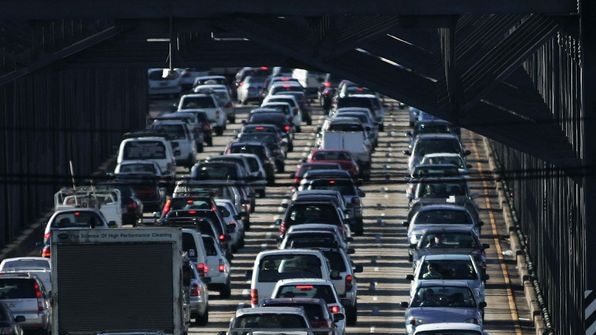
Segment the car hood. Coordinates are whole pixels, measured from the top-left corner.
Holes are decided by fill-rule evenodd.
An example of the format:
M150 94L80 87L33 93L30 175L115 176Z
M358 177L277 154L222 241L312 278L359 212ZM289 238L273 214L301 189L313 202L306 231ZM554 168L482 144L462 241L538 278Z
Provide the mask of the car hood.
M424 324L444 322L463 322L471 318L478 318L478 310L475 308L462 308L440 307L417 307L415 308L410 308L406 314L406 319L411 316L421 320Z

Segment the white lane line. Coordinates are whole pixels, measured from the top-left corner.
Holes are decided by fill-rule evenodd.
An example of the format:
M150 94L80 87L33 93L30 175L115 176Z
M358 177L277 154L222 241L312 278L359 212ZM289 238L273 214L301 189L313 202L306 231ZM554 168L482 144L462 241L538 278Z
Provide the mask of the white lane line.
M261 249L267 249L267 243L262 243L261 245Z
M272 237L272 232L267 232L266 234L266 238L269 239Z
M242 292L242 296L245 297L249 296L250 294L248 293L250 293L249 289L243 289ZM242 305L245 303L241 303L239 305L243 304Z
M375 272L379 272L379 267L374 267L373 270Z
M378 297L377 296L373 296L372 300L374 301L378 301Z
M390 196L388 194L384 194L384 197L387 198Z
M369 332L370 333L375 333L375 327L373 326L371 326Z

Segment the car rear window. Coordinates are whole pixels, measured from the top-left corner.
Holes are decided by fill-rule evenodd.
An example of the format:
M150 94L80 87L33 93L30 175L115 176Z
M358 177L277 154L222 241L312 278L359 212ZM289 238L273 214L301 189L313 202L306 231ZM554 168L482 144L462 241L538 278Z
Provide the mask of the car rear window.
M372 109L374 109L374 105L372 101L371 100L366 98L352 97L345 97L347 98L342 98L338 99L337 106L337 108L348 107L362 107Z
M214 100L211 96L202 96L200 97L184 97L183 101L182 102L181 108L185 109L186 108L216 108Z
M198 171L197 180L212 180L214 179L219 180L237 180L238 176L236 168L234 165L226 164L207 164L199 167Z
M232 328L275 328L279 329L286 328L304 328L307 326L303 317L295 314L265 313L260 314L252 314L239 316L235 320ZM233 334L245 334L245 331L236 333L234 331Z
M340 252L336 250L324 250L323 253L328 260L329 262L330 267L332 271L345 272L346 268L344 260Z
M419 274L419 279L431 279L454 280L477 280L478 276L475 270L471 260L434 260L428 261L428 260L421 264L422 268ZM430 269L432 266L432 272Z
M287 123L287 119L285 115L281 114L263 113L257 113L250 116L249 121L251 123L265 123L277 125L282 125Z
M247 153L254 154L258 156L262 159L266 156L265 155L263 148L264 147L252 145L235 145L230 148L231 153Z
M314 255L298 254L288 254L284 255L271 255L263 257L259 262L258 275L258 282L276 282L282 279L288 279L305 276L305 275L309 278L322 278L320 259Z
M276 102L283 102L288 103L293 107L295 107L295 102L293 99L289 98L271 98L267 100L268 104L270 101L271 103Z
M344 179L319 179L312 181L310 187L309 185L309 190L332 190L337 191L341 194L345 196L346 195L355 195L355 188L352 181Z
M123 156L125 160L146 159L164 159L166 156L166 149L163 143L159 141L130 141L125 144Z
M131 164L122 164L120 167L120 173L145 173L156 174L156 170L155 165L151 164L135 163Z
M179 210L202 209L207 209L207 210L211 209L211 203L207 200L202 199L182 198L172 198L170 206L171 210Z
M75 211L77 212L70 212L58 214L54 219L51 224L51 228L89 228L93 226L100 226L102 223L101 219L96 214L92 212L82 211L81 212Z
M214 239L210 237L203 236L203 240L207 256L216 256L218 255L214 241Z
M428 210L417 213L415 221L416 224L448 224L452 223L463 224L471 224L471 219L469 215L465 211L453 210Z
M158 130L166 134L167 134L168 138L173 139L185 139L186 137L186 133L183 125L170 125L158 124L152 126L152 129Z
M452 232L431 232L426 233L421 239L420 244L419 244L421 248L433 247L438 248L465 248L467 249L472 248L474 249L479 247L477 242L471 233L467 232L466 233ZM434 241L435 237L438 237L441 242L438 246Z
M316 160L351 160L351 157L349 153L340 151L318 151L313 155L313 159Z
M333 123L329 125L328 130L328 131L349 132L360 132L364 130L361 124L353 124L337 123L333 124Z
M19 269L50 269L50 265L48 261L43 260L29 259L23 259L19 260L11 261L4 263L2 270Z
M280 287L275 298L293 298L297 297L314 298L319 298L323 300L328 303L337 303L332 289L330 285L304 285L298 284L300 285L289 285Z
M324 234L326 235L314 234L291 234L288 238L286 245L292 248L305 248L330 247L336 245L335 237Z
M286 224L292 225L310 223L322 223L336 225L340 225L341 223L337 211L334 206L327 204L294 204L288 211L286 217Z
M465 164L460 156L437 156L435 157L425 157L421 162L421 164L450 164L462 169L465 168Z
M466 188L465 183L443 183L436 181L438 182L433 182L423 183L419 184L418 197L423 198L447 198L451 196L466 196Z
M11 278L6 278L4 279L0 279L0 299L35 299L36 297L34 285L35 281L31 279Z
M303 307L304 310L307 317L313 326L314 326L313 322L316 323L320 321L325 321L325 315L321 305L312 303L274 303L268 304L266 303L262 305L265 307L269 306L282 307Z
M182 247L184 252L189 252L187 251L191 249L195 250L195 254L197 253L197 249L193 235L189 233L183 233L182 236Z

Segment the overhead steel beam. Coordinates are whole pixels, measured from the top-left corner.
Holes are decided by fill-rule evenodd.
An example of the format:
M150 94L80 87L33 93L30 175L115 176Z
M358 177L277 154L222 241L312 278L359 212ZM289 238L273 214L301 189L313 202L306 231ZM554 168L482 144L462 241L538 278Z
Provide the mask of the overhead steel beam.
M577 12L577 0L459 0L455 1L441 0L380 0L358 1L332 0L323 1L317 0L287 1L265 0L254 1L236 0L173 0L169 1L157 0L108 0L96 1L90 6L88 2L75 0L56 0L49 3L45 0L29 0L25 1L4 0L0 2L0 18L47 19L74 18L162 18L171 16L180 18L254 14L281 16L314 16L331 15L336 16L355 15L457 15L466 13L473 14L538 13L549 15L566 15Z
M4 74L0 76L0 86L15 80L58 61L73 55L97 44L112 38L122 31L116 27L111 27L106 29L74 43L73 44L58 51L47 54L46 55L23 68Z

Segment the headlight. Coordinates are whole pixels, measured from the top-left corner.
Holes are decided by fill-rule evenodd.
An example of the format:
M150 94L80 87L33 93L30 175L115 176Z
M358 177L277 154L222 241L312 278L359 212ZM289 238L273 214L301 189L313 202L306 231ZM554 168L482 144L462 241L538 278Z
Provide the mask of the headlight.
M463 321L466 323L469 323L478 324L478 319L474 318L470 318Z

